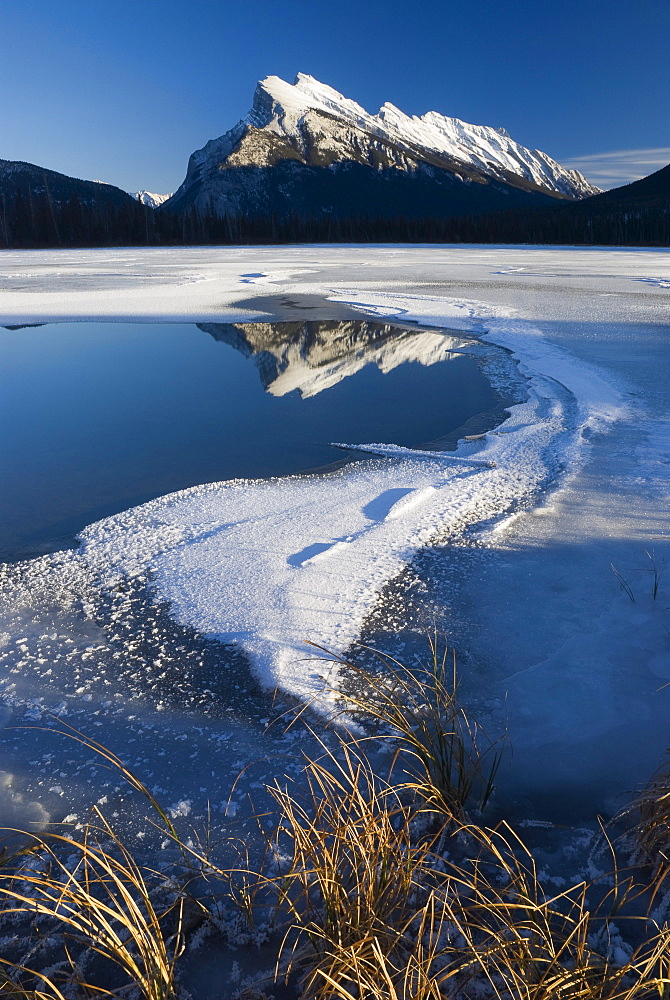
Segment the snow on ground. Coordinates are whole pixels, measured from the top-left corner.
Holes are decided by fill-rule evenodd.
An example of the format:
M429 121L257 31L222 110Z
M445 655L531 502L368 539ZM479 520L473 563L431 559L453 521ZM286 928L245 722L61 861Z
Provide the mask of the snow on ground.
M0 259L0 322L9 325L70 319L233 321L329 317L355 312L465 330L510 350L527 380L528 396L497 429L447 455L399 452L372 442L376 457L326 475L205 485L152 502L86 528L79 550L44 558L25 574L36 586L105 593L149 579L179 627L237 644L250 655L258 678L321 704L331 701L334 676L305 657L305 637L340 652L355 641L388 582L425 546L443 545L442 571L423 573L434 585L429 600L447 610L459 643L467 652L467 696L487 714L492 726L506 725L514 754L504 780L526 809L533 797L569 796L568 787L580 786L586 813L608 805L652 770L668 742L670 658L669 572L653 600L650 581L668 558L670 382L668 364L670 256L667 251L512 247L309 247L3 253ZM92 689L85 684L68 699L69 711L85 711ZM33 707L52 706L45 682L31 694ZM611 563L631 587L635 602L619 587ZM447 569L457 553L458 589ZM20 702L22 677L19 670L13 699ZM107 712L95 695L97 723Z

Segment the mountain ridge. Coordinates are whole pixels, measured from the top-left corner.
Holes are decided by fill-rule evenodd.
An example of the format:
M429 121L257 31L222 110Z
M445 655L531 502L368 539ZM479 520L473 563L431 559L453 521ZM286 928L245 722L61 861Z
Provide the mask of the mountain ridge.
M663 201L667 202L670 197L670 163L651 174L629 183L600 193L588 201L593 206L603 206L618 203L634 203L654 201Z
M191 155L185 180L165 206L178 211L194 206L198 211L226 215L263 215L273 211L285 216L289 211L346 214L353 209L348 200L351 186L342 176L347 170L356 172L356 182L367 186L373 214L379 214L381 200L372 180L373 172L407 191L388 191L397 199L384 214L425 214L427 198L435 200L434 211L440 215L497 208L510 201L539 201L538 197L556 199L586 197L599 191L578 172L566 169L539 150L528 150L512 139L505 129L473 125L432 112L410 118L392 104L384 104L377 115L372 115L354 101L305 74L298 74L293 85L271 75L257 84L251 110L235 126ZM416 180L420 213L412 205L411 185L398 183L399 173ZM339 193L326 172L340 173ZM310 188L308 197L300 186Z
M132 200L132 196L114 185L96 180L86 180L74 177L25 161L0 159L0 195L12 203L18 196L29 198L44 196L49 200L60 204L66 202L75 194L81 202L89 204L98 203L114 207L125 206Z

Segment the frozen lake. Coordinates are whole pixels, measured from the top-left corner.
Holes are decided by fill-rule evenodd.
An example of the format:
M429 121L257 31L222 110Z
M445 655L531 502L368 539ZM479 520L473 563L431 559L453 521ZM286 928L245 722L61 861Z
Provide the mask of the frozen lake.
M359 320L241 324L65 323L0 331L0 468L0 560L23 558L72 544L74 535L92 521L168 493L211 481L291 475L339 461L344 455L329 442L391 441L404 446L422 445L454 432L476 414L501 410L501 400L467 352L469 338L448 336L442 331Z
M457 643L468 704L493 730L506 728L513 751L502 772L497 806L502 815L589 821L615 808L656 767L668 742L670 570L654 600L649 552L661 570L670 557L670 255L664 251L532 247L284 247L3 253L0 279L0 322L158 322L178 339L188 333L205 351L226 353L251 378L268 408L294 401L299 413L361 377L380 380L420 369L411 363L394 367L387 376L377 361L319 394L303 350L275 381L211 329L310 320L365 320L407 329L412 322L451 340L442 346L458 357L439 361L419 373L436 378L456 366L463 350L478 358L488 380L502 393L523 378L524 393L516 395L507 421L456 450L436 453L415 447L444 432L422 428L402 439L392 411L384 428L370 427L345 443L366 446L371 458L324 474L265 482L211 483L218 475L85 528L80 548L40 557L6 569L0 604L1 663L7 722L43 720L48 709L111 743L158 786L166 802L202 821L209 801L221 823L232 778L250 759L264 758L237 787L240 794L286 768L286 743L261 741L269 703L258 685L275 685L296 697L327 701L335 677L305 658L305 637L343 652L363 634L403 644L409 656L421 650L416 628L434 615ZM5 729L4 765L12 776L3 809L55 817L86 808L101 789L94 762L80 759L62 767L51 737ZM223 646L245 655L236 668L219 658ZM635 602L619 588L611 564L628 580Z

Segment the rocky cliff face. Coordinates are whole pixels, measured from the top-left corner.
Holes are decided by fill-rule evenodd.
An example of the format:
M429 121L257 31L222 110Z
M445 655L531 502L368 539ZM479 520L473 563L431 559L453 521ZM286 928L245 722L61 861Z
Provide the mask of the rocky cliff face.
M531 151L512 140L504 129L476 126L432 112L420 117L409 117L389 103L384 105L376 116L311 77L299 73L293 86L273 76L258 83L251 112L228 132L192 154L184 183L165 205L179 211L194 205L199 211L230 215L301 214L446 215L508 207L522 203L543 204L553 198L578 199L598 192L579 172L565 169L541 151Z

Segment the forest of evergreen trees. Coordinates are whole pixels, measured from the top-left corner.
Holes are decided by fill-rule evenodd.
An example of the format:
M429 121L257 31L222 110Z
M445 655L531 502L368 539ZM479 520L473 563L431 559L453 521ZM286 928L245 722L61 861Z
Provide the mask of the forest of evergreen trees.
M193 210L178 214L162 209L156 210L133 201L117 207L81 201L75 193L65 202L56 201L43 194L18 193L10 203L3 197L0 216L0 248L19 249L71 247L213 245L337 242L464 243L503 243L670 246L670 200L659 198L647 202L607 200L601 196L581 202L563 202L545 209L515 209L481 215L446 218L373 218L360 215L340 218L325 215L318 218L290 217L232 218L198 214Z

